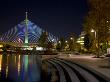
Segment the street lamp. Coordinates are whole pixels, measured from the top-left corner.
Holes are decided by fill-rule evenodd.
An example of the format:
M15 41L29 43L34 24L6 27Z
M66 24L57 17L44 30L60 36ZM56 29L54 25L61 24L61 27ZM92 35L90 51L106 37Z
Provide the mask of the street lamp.
M70 39L73 40L72 36Z
M95 49L97 50L96 38L96 31L93 29L91 29L91 33L95 33L94 39ZM98 42L98 44L99 44L99 43ZM99 49L99 46L98 47ZM98 52L99 54L99 51Z
M65 41L66 44L68 41Z
M91 32L95 32L95 30L93 29L91 29Z
M109 21L107 21L109 29L109 34L110 32L110 28Z
M94 31L95 35L95 40L96 38L96 31L93 29L91 29L92 34Z
M54 42L54 39L52 39L52 42Z
M61 43L61 41L58 41L58 43Z

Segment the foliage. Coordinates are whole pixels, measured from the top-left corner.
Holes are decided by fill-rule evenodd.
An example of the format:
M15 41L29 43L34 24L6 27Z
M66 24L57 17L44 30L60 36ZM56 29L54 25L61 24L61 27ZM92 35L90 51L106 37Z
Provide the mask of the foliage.
M90 47L91 49L92 44L92 40L90 34L86 34L84 38L84 46L89 52Z
M96 47L97 53L97 57L99 57L99 53L100 49L99 50L100 46L100 42L102 44L107 43L108 40L110 40L109 36L110 30L109 31L110 27L110 0L88 0L89 6L89 10L88 14L85 18L83 26L85 31L87 32L85 33L90 33L91 29L94 29L96 33L96 37L95 40L97 41L95 41L97 45Z
M65 49L66 43L65 45L65 40L62 36L59 40L59 42L57 44L56 49L59 51L61 51Z
M75 44L76 40L76 35L73 33L72 32L69 36L68 41L69 49L70 51L74 51L75 50L76 42Z
M49 51L52 50L53 46L53 43L49 41L47 45L47 48Z
M57 43L56 48L57 51L61 51L61 48L60 43Z
M90 6L88 7L90 7L89 10L88 14L85 19L83 26L84 26L84 30L88 33L92 30L90 29L94 29L95 30L97 34L97 38L99 41L100 42L106 42L108 37L108 35L110 24L110 0L89 0L89 2Z
M48 36L47 32L42 32L42 33L38 41L38 44L40 47L47 48L48 44Z
M61 44L60 42L61 51L62 50L64 49L66 44L65 45L65 40L62 36L60 39Z

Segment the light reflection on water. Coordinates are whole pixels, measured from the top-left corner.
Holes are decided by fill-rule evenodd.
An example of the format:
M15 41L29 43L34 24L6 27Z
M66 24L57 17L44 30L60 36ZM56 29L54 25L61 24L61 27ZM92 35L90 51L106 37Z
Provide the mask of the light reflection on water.
M2 59L2 55L0 55L0 73L1 71L1 67Z
M0 55L0 82L40 82L41 70L41 64L40 57L37 55L15 55L17 54L10 55L12 54L8 55L4 54L2 55Z

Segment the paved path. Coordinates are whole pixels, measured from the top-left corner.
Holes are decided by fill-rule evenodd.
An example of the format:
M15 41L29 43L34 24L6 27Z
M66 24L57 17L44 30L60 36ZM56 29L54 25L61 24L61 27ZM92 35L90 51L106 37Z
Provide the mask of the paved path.
M45 60L42 61L44 62L48 62L48 66L47 66L48 68L47 69L51 71L50 73L56 72L55 73L54 76L53 74L49 74L50 80L47 81L52 82L53 82L52 78L53 79L54 78L54 82L110 82L110 78L109 78L102 74L83 64L79 63L75 61L70 61L70 57L69 59L66 58L65 60L64 56L62 60L62 58L53 58ZM57 77L57 79L55 79L55 75L54 77L55 74ZM53 68L57 70L55 71L51 70L54 69ZM50 66L50 64L52 68L49 68ZM47 76L48 78L48 73ZM65 79L66 81L63 80Z
M62 55L58 57L61 58L75 62L77 62L85 65L92 68L97 71L101 73L110 78L110 61L109 60L110 58L105 57L107 58L93 58L93 56L81 55L72 55L69 57L66 56L68 55Z

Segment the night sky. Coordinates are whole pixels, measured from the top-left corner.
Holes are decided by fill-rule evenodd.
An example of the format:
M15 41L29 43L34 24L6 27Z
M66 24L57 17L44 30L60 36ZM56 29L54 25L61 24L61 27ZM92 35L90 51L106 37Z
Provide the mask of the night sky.
M25 14L26 10L28 12L28 16L29 20L33 22L39 26L40 27L57 36L61 35L62 36L66 37L68 33L72 33L73 32L77 34L77 36L81 32L83 28L82 25L84 18L87 14L88 10L87 1L85 0L9 0L7 1L1 1L0 4L0 33L4 33L8 31L11 27L12 28L19 23L25 19Z

